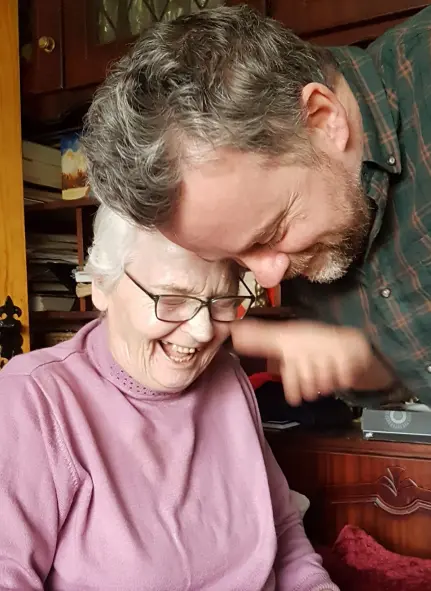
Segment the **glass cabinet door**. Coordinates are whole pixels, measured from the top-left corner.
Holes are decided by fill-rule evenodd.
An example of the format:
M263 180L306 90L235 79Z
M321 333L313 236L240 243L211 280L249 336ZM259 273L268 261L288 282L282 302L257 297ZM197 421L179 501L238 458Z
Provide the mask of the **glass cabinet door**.
M93 84L101 82L105 76L109 63L121 56L127 50L127 46L147 27L156 22L170 20L208 8L219 6L226 3L222 0L63 0L63 42L65 87L69 89Z
M189 14L207 8L218 6L223 3L219 0L91 0L89 4L88 27L90 27L95 43L102 44L128 40L138 35L143 30L155 22L172 20L180 16Z

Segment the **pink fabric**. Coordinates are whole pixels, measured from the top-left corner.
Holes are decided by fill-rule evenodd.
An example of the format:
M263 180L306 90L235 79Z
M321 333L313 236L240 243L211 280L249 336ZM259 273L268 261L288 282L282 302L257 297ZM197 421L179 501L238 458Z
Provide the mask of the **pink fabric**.
M188 391L176 395L152 392L139 385L115 364L107 348L106 327L97 321L83 328L74 339L61 345L14 358L0 373L0 589L68 591L185 591L336 591L306 538L284 478L263 437L254 394L236 359L222 351L209 368Z
M429 591L431 587L431 560L403 556L387 550L365 532L358 527L346 525L340 533L332 550L326 549L321 550L325 564L334 579L339 585L342 591Z

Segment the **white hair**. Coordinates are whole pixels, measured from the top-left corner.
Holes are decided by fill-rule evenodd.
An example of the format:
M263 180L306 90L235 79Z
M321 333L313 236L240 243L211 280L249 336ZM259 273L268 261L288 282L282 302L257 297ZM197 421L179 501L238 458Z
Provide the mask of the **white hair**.
M100 288L107 292L112 290L123 274L126 266L131 262L134 253L139 230L136 226L129 222L106 206L101 204L98 209L94 223L94 232L92 245L89 249L88 260L84 270L90 274L93 280L97 280Z
M133 260L137 254L138 244L138 238L144 234L150 234L159 239L152 246L156 247L161 241L171 242L157 231L146 229L139 227L105 205L101 203L95 216L93 241L89 251L88 259L85 270L97 284L100 289L106 293L112 291L123 275L126 268ZM227 260L223 261L236 283L242 274L237 264ZM176 249L185 250L178 246L174 245Z

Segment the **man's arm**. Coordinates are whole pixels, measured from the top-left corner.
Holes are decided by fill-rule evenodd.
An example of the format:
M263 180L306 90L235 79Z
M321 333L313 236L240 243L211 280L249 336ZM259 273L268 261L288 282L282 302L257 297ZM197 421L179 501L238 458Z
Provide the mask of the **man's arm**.
M292 405L299 404L302 399L312 400L321 394L329 394L337 391L360 390L380 391L389 389L395 384L396 379L390 368L377 353L363 334L358 329L328 325L315 321L294 320L283 322L266 322L262 320L246 319L233 324L231 328L233 345L238 352L245 355L274 359L278 361L287 401Z

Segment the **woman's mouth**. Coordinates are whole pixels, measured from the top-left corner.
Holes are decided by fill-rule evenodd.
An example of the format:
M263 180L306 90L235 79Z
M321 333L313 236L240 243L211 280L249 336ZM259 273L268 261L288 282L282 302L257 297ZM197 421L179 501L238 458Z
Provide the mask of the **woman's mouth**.
M168 358L172 361L179 364L183 364L191 361L195 356L198 351L197 348L184 347L164 340L160 340L159 343L163 351Z

